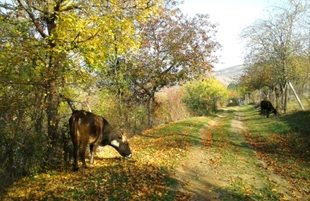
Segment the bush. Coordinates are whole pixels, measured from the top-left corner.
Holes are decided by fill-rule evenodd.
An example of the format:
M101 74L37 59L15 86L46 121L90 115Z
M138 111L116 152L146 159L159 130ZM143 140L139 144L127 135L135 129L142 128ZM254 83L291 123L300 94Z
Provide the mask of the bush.
M202 80L190 82L185 84L184 86L185 94L183 100L193 115L199 116L204 115L208 115L216 111L218 106L222 104L227 101L229 94L227 90L224 86L214 79L210 78Z
M38 90L33 90L29 87L29 91L27 89L23 88L3 87L0 97L0 149L0 193L13 182L24 176L33 175L60 164L63 158L61 157L62 150L55 147L53 149L50 145L50 140L47 134L46 123L46 115L41 108L42 98L37 94L29 92ZM61 143L61 139L57 139L59 146Z
M190 117L190 114L186 106L182 100L183 99L184 91L179 85L175 86L174 86L160 90L155 96L155 100L157 104L157 106L155 109L155 120L154 120L157 125L160 124L168 122L176 121L182 119Z

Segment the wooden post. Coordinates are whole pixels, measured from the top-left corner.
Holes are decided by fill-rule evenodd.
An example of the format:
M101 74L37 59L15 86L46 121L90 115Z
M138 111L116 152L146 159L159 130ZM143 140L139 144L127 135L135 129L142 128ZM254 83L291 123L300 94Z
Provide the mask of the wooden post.
M297 101L298 101L299 105L300 106L303 111L304 109L304 108L295 90L292 84L290 83L292 82L288 82L288 83L294 94Z

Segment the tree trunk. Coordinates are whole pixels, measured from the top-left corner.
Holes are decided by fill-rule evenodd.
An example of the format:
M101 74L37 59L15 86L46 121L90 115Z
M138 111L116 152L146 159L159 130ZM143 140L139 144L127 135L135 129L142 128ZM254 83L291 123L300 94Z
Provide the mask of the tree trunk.
M148 122L148 127L150 128L152 125L152 98L149 97L147 103L147 112L148 116L147 114Z
M280 94L281 93L279 89L276 87L274 91L275 91L275 96L276 108L279 112L280 108L280 105L279 107L280 104L279 105Z
M148 120L148 126L149 128L152 127L153 123L153 119L154 109L153 105L155 102L155 97L154 99L155 94L155 90L152 90L147 93L148 98L147 99L147 110L148 118L147 116Z
M288 95L288 91L287 82L284 87L284 94L282 95L283 99L283 111L285 115L287 113L287 109Z
M122 122L122 126L121 124L122 129L126 129L124 130L129 131L130 129L130 125L128 110L128 108L127 110L128 104L127 107L126 106L126 102L123 97L120 91L119 89L118 94L118 112L119 118L123 119ZM124 105L125 107L123 107Z
M47 106L46 110L47 116L47 122L48 136L51 141L52 148L53 146L54 148L57 144L59 138L58 134L58 126L59 120L58 115L59 97L59 93L57 89L56 81L54 80L49 82L49 85L47 89Z

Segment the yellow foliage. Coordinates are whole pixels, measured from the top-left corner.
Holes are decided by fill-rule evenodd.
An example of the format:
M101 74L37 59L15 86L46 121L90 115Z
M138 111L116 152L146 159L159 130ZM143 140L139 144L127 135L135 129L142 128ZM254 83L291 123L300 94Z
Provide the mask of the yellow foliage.
M216 110L216 106L218 102L222 102L220 103L226 102L229 96L229 93L225 86L220 83L214 79L212 78L208 78L200 80L186 83L184 86L185 92L184 100L188 108L192 111L194 115L206 115L213 112Z

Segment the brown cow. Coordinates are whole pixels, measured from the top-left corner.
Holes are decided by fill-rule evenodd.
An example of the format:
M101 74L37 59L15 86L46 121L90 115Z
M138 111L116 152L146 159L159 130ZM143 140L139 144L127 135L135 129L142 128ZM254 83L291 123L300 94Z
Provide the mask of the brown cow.
M264 100L263 101L262 100L260 104L261 110L261 115L262 117L265 116L268 118L269 118L269 113L271 112L275 114L276 115L278 115L278 112L277 111L273 106L270 101Z
M70 132L71 137L73 144L73 153L74 161L73 170L76 171L78 170L78 149L84 168L88 167L85 162L85 153L87 145L89 144L91 156L90 163L94 163L94 155L96 150L98 146L104 146L109 145L115 148L119 153L121 155L126 158L130 158L132 156L129 145L127 141L125 136L117 134L111 127L107 120L102 117L86 111L82 110L74 110L69 120Z

